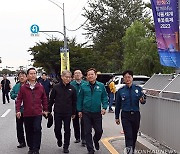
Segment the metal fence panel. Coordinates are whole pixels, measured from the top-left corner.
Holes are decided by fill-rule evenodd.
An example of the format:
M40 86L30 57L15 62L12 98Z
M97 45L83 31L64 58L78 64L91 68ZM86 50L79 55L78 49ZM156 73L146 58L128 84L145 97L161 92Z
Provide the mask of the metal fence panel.
M177 75L177 77L175 77L171 84L168 85L163 91L169 92L180 93L180 75Z
M174 100L163 98L156 97L152 96L147 96L147 100L146 104L141 106L141 123L140 130L145 134L155 139L161 143L163 143L172 148L175 150L180 152L180 132L179 134L180 128L180 101L178 100Z
M171 75L173 74L155 74L144 84L143 89L153 89L159 91L163 90L171 81L173 76Z

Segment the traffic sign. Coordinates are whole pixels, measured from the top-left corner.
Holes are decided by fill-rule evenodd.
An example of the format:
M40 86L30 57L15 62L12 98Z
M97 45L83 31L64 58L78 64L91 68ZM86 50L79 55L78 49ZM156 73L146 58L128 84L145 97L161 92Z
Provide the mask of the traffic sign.
M30 29L33 34L37 34L39 31L39 26L35 24L33 24L30 28Z

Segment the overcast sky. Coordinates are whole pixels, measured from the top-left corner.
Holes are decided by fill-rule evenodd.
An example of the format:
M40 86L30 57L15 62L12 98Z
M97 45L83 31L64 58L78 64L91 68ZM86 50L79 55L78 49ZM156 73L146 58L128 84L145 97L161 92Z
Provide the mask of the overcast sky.
M46 41L46 38L50 37L40 32L38 37L32 37L30 29L31 25L36 24L39 26L40 30L49 30L53 31L54 30L63 32L63 18L62 20L63 15L62 10L48 0L0 0L0 56L2 60L2 63L0 63L0 70L6 66L10 67L14 67L15 70L20 66L27 66L31 63L28 61L32 58L27 51L29 48L34 46L37 42L42 41ZM75 29L79 27L86 19L81 15L83 12L82 8L87 5L87 0L54 0L58 5L62 6L63 1L64 2L65 10L65 21L67 29ZM81 43L85 41L85 39L82 35L83 30L82 28L79 30L74 32L66 31L67 37L71 38L76 37L78 43ZM48 33L48 34L63 40L63 35L56 33Z

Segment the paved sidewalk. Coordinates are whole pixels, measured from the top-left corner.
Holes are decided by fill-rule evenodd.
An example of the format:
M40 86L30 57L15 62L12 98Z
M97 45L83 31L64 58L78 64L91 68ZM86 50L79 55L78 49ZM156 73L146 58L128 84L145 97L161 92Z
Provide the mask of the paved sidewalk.
M120 137L116 139L110 140L111 145L116 149L116 152L117 150L119 154L124 154L125 143L124 136L120 136Z

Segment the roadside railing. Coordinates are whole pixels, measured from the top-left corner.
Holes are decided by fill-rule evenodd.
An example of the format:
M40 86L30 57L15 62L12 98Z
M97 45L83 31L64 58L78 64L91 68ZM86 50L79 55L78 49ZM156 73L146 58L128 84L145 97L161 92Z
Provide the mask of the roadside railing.
M150 93L147 93L147 100L145 105L141 105L141 126L140 128L141 132L155 139L161 143L164 144L173 149L180 152L180 98L179 100L180 93L180 75L179 75L175 77L175 78L163 80L165 81L167 80L167 83L164 82L164 85L159 88L156 83L156 87L155 88L151 85L155 82L159 83L158 82L159 79L160 79L162 83L162 76L159 78L156 76L154 77L157 79L152 79L152 84L149 82L147 87L146 83L145 85L145 89ZM150 87L151 90L148 90L148 86Z

